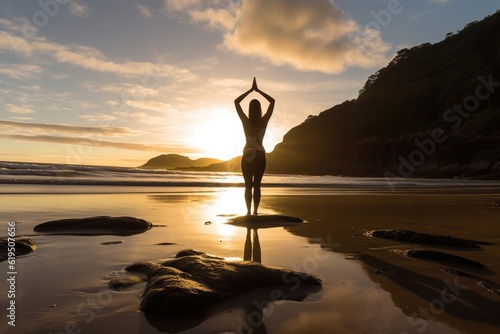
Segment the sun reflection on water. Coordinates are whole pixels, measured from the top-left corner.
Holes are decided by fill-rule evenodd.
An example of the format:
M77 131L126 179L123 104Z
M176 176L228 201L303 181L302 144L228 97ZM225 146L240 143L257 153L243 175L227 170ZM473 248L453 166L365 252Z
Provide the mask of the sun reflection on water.
M243 214L246 210L244 199L243 188L229 188L215 194L214 194L213 199L203 209L203 215L206 217L210 217L210 222L214 227L214 232L219 236L227 238L233 236L236 232L238 228L232 225L226 224L228 218Z

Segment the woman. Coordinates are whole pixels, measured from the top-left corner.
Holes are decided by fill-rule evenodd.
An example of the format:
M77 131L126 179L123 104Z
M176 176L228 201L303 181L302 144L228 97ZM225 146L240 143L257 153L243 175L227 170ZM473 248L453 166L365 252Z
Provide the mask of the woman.
M262 144L268 122L274 110L275 100L270 96L260 90L257 86L256 79L254 78L252 87L235 100L236 109L243 125L246 141L241 162L241 166L245 184L245 198L247 209L247 215L251 214L252 190L253 186L253 193L254 209L253 214L257 215L261 194L260 186L266 165L266 161L265 150ZM248 117L244 113L240 105L241 101L253 91L260 93L269 102L269 106L263 117L260 102L255 99L250 101Z

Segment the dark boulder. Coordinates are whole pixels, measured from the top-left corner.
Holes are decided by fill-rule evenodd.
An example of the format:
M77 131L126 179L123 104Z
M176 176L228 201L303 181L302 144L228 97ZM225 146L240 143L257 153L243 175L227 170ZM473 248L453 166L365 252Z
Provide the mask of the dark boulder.
M80 235L120 235L122 236L142 233L148 230L152 227L151 223L144 220L132 217L119 217L100 216L94 217L72 219L65 219L47 222L35 226L34 231L55 234Z
M467 259L463 257L450 254L438 251L417 249L403 251L409 257L436 262L445 263L445 264L462 266L481 269L487 267L483 264L472 260Z
M479 276L469 273L453 269L442 269L442 271L452 275L465 278L473 281L478 285L490 292L500 296L500 285L496 283Z
M15 243L14 247L10 247L8 239L0 239L0 262L6 261L8 258L9 248L15 248L15 257L20 256L28 254L32 252L37 248L35 243L33 239L29 238L22 239L15 239Z
M444 235L438 235L426 233L422 233L405 230L392 230L380 229L382 230L377 230L366 232L365 235L373 237L381 238L406 243L419 244L443 247L463 248L472 249L481 249L477 241L462 239Z
M141 310L147 313L178 314L204 310L214 305L250 291L262 288L285 286L295 291L307 286L321 286L321 280L315 276L286 269L266 266L256 262L238 261L230 261L201 252L190 250L186 250L178 253L176 257L160 264L154 263L141 263L127 267L128 271L139 271L147 274L147 284L141 305Z

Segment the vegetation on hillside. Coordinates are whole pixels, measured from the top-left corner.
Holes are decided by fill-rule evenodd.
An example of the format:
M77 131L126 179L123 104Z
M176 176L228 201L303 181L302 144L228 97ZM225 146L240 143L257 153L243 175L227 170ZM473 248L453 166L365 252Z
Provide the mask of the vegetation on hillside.
M268 171L275 173L295 173L367 176L447 176L477 176L494 177L500 175L500 11L480 21L469 24L457 34L448 34L444 41L434 44L425 44L408 49L401 49L387 66L369 77L356 100L347 101L315 116L310 116L305 122L289 131L282 142L269 154Z

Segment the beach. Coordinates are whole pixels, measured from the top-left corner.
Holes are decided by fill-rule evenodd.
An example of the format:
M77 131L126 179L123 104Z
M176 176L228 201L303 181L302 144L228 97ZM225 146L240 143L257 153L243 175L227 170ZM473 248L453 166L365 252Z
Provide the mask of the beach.
M210 309L201 317L169 319L147 317L138 310L145 282L120 291L109 290L108 280L124 274L124 267L135 262L171 258L180 250L189 248L231 259L243 259L247 229L227 224L228 218L244 213L243 189L239 187L145 187L139 191L128 188L90 186L77 188L70 186L4 185L0 197L2 204L1 220L7 235L7 222L15 222L17 237L32 237L38 246L34 253L16 258L16 327L11 327L2 320L2 333L156 333L160 332L201 333L481 333L498 331L500 321L493 311L499 308L500 296L469 277L458 277L445 269L454 269L469 273L490 283L500 283L498 215L500 194L493 189L416 189L383 190L357 189L352 191L312 188L264 188L260 214L276 214L300 217L308 222L299 226L264 228L257 230L262 264L292 269L319 276L323 281L322 288L309 292L299 300L273 300L265 292L245 295ZM51 220L101 216L130 216L145 219L155 226L147 232L129 236L104 235L94 236L44 234L32 231L35 225ZM484 242L480 250L462 250L415 245L366 236L365 232L379 229L395 229L446 235ZM486 270L476 270L407 257L396 251L412 248L437 249L485 264ZM259 314L249 312L255 304L266 305ZM7 295L2 290L1 305L7 305ZM9 271L4 261L0 266L3 272Z

